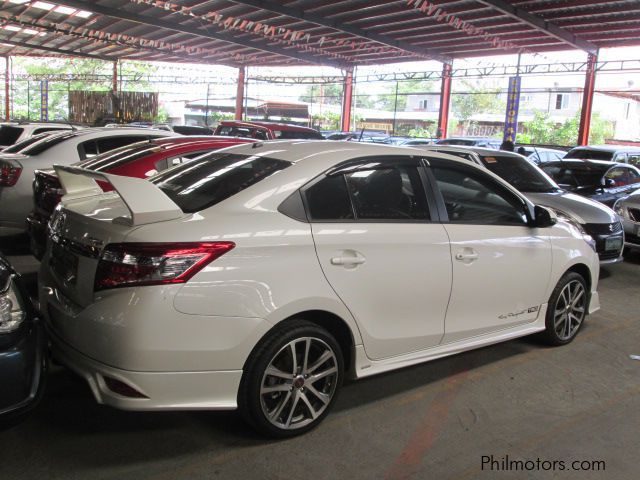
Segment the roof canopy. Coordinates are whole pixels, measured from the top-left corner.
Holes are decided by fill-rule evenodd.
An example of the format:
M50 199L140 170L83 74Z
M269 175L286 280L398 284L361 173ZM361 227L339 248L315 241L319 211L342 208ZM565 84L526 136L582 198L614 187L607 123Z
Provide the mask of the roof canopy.
M430 60L449 62L453 59L509 53L535 53L576 48L593 54L601 47L640 45L640 8L637 0L462 0L458 1L428 0L378 1L349 0L243 1L213 0L60 0L54 1L0 0L0 55L66 55L114 60L134 60L265 66L328 65L340 68L405 61Z

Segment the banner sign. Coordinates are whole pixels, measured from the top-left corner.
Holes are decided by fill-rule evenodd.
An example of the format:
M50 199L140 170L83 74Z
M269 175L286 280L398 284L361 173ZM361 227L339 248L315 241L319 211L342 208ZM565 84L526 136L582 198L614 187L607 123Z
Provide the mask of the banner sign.
M521 85L521 77L509 77L508 95L507 100L505 123L504 130L503 141L509 141L515 143L517 134L518 124L518 115L520 95Z
M48 80L44 80L40 82L40 98L41 102L40 111L40 121L44 122L48 121Z

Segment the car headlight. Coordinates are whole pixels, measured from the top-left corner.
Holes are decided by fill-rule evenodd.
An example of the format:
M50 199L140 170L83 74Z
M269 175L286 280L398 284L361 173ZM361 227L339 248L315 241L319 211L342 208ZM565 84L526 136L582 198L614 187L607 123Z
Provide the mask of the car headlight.
M10 333L18 329L26 317L26 312L23 306L22 299L14 285L13 281L10 279L6 289L0 293L0 334Z
M551 208L554 212L558 218L560 220L574 227L577 231L579 236L581 236L586 243L592 248L595 253L596 249L596 242L590 234L588 234L583 226L574 216L569 213L555 208Z

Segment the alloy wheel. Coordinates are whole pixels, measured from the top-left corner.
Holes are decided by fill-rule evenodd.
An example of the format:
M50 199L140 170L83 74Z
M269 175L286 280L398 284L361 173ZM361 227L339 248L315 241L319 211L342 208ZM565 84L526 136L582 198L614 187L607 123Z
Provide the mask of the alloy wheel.
M319 417L331 402L338 384L338 363L335 353L329 345L321 339L313 337L301 337L293 340L282 347L271 360L264 372L260 386L260 402L264 416L276 427L289 430L304 427Z
M572 280L566 284L561 291L556 303L554 313L554 329L559 339L565 341L572 338L580 327L585 316L586 302L586 292L582 283L577 280Z

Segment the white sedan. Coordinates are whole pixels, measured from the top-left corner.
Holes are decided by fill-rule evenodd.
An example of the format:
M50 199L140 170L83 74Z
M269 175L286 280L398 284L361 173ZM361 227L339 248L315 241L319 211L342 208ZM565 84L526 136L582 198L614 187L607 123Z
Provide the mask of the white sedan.
M55 163L69 165L112 149L147 139L175 135L173 132L140 128L87 128L79 130L50 134L34 142L23 142L24 148L16 152L10 147L12 153L0 152L0 237L18 235L27 231L26 217L33 208L33 193L32 186L35 170L50 168Z
M326 416L346 375L360 378L538 332L554 346L572 342L588 314L600 308L597 290L599 264L592 240L571 223L557 220L548 210L534 205L499 177L479 167L442 154L408 148L346 142L285 141L234 147L204 156L155 176L152 182L66 167L55 167L67 193L52 219L51 234L39 276L41 309L47 317L54 356L87 380L98 402L128 410L239 409L246 420L266 434L283 437L308 431ZM116 191L101 194L95 180L110 182Z

